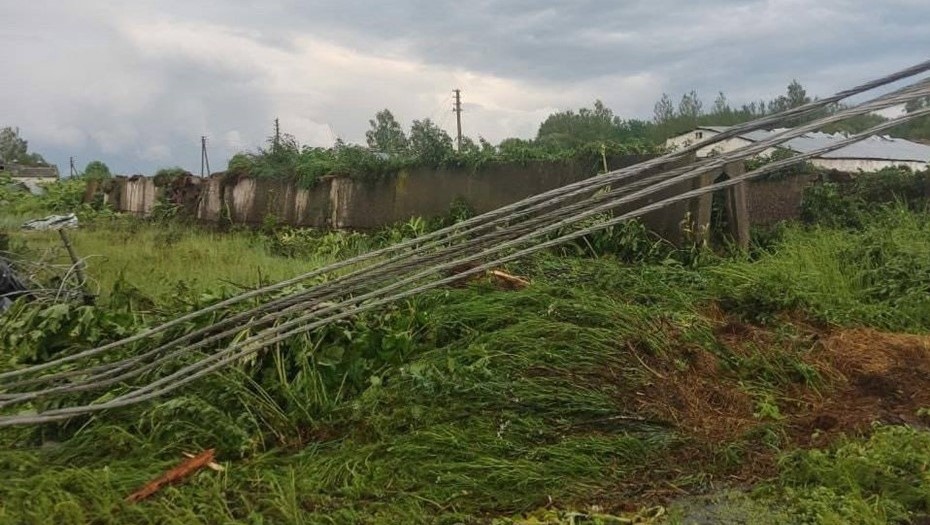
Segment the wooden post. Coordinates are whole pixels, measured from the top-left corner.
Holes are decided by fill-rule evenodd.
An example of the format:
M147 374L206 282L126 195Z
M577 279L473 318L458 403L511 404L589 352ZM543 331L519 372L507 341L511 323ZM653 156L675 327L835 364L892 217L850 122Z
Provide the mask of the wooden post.
M710 237L710 231L712 204L712 193L707 193L696 197L691 200L692 229L695 243L703 244L709 241ZM700 175L695 181L694 186L695 189L705 187L713 184L717 175L712 172Z
M747 183L743 182L726 189L726 206L730 235L740 248L748 249L750 241L750 221L747 200ZM725 164L724 173L729 180L742 175L745 171L744 163L740 161Z
M58 232L61 239L75 268L75 273L79 281L79 287L81 291L83 300L85 304L89 305L93 303L93 296L87 292L85 286L87 281L83 263L78 257L72 245L68 236L63 228L58 228Z

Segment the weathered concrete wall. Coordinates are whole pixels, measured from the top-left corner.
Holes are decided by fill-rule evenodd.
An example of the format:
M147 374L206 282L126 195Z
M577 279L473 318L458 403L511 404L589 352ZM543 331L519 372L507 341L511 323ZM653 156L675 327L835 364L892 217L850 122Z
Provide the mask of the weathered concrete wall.
M117 177L109 184L105 194L104 201L119 211L141 215L147 215L151 213L155 204L162 193L162 189L156 186L153 178L140 176L131 177Z
M784 179L772 180L755 180L748 183L747 192L748 209L751 225L756 226L765 226L774 224L781 221L797 219L800 217L801 203L804 190L816 181L817 175L800 175Z
M183 195L181 204L194 211L199 220L210 222L226 221L242 224L259 224L270 219L278 223L309 227L370 230L403 221L415 216L432 217L446 215L457 201L464 201L475 213L483 213L537 194L597 175L596 166L567 161L555 163L496 164L478 169L438 169L420 168L402 171L396 174L364 178L326 177L307 190L291 182L219 175L184 186L184 193L157 188L152 180L145 178L117 179L108 193L110 202L119 210L142 214L150 213L158 195ZM685 219L691 219L690 229L705 227L709 219L710 197L706 196L651 212L641 219L654 231L672 240L680 239ZM695 180L682 183L613 210L620 213L698 187L708 181ZM647 158L630 156L609 160L611 169L632 165Z
M332 203L330 225L337 228L372 229L408 219L413 216L434 217L446 214L456 200L464 200L476 213L483 213L537 194L588 178L596 174L595 168L576 162L543 163L536 162L524 165L512 164L496 164L474 171L466 169L440 169L420 168L402 171L398 174L366 179L335 178L330 180L329 196ZM642 157L627 157L615 160L609 166L614 169L631 165L645 159Z
M332 227L331 218L330 186L339 179L326 179L309 189L299 187L293 183L275 180L215 176L203 181L200 185L199 201L196 206L196 217L200 220L208 222L228 221L232 223L251 224L259 224L269 218L283 224L323 228Z
M710 223L711 194L681 201L647 213L638 217L648 228L666 239L675 242L680 242L689 236L693 241L702 238ZM631 201L612 210L617 216L631 211L703 186L709 184L712 179L711 175L707 175L675 184L651 194ZM639 180L669 169L690 164L694 159L689 159L649 170L633 179ZM618 189L623 186L619 183L613 185L612 189Z

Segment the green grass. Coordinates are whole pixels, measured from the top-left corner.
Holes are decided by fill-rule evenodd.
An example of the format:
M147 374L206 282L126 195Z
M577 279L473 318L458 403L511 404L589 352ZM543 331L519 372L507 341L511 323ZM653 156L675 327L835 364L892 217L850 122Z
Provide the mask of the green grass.
M791 226L762 253L721 258L703 257L698 265L673 258L631 266L611 257L577 258L544 254L507 268L533 281L524 291L500 291L486 281L432 292L374 314L360 316L287 343L238 368L200 381L173 398L62 425L0 431L0 523L458 523L519 522L570 523L567 512L598 503L613 514L630 505L654 505L650 490L673 486L688 495L712 493L712 503L672 504L672 523L711 512L738 521L761 512L790 521L879 523L913 517L928 510L927 431L889 426L864 439L851 437L825 450L796 451L786 441L781 412L789 397L806 388L829 394L827 383L802 360L812 343L790 319L797 315L831 325L868 326L916 332L930 331L926 294L930 263L930 217L894 208L876 215L873 224L858 231ZM278 257L266 236L243 232L221 234L179 226L117 220L94 222L72 234L81 255L102 255L88 262L106 300L72 325L25 308L0 320L0 334L41 332L19 341L15 354L1 352L0 368L12 367L18 352L42 354L96 344L153 321L121 302L127 287L168 314L191 307L175 301L180 286L189 294L217 295L217 289L285 278L306 271L364 243L328 237L336 252L293 251L294 257ZM719 360L719 380L751 396L759 421L753 431L713 447L643 404L659 377L687 379L710 371L697 365L703 352ZM227 472L204 471L138 505L122 502L130 492L179 461L181 452L215 447ZM731 474L759 448L782 458L773 477L754 490L742 486L724 498ZM721 309L725 315L753 322L769 336L743 355L730 351L719 334ZM58 245L52 234L16 234L15 241L30 254Z
M828 450L796 451L783 456L780 475L776 482L759 490L762 496L772 496L793 510L795 523L850 523L877 524L906 522L916 514L927 515L930 510L930 432L911 428L890 426L877 428L874 434L865 440L847 440Z
M742 312L749 318L764 320L784 310L802 310L826 322L844 325L867 324L887 329L918 332L930 331L930 214L909 212L899 205L876 211L862 230L843 230L819 227L805 228L796 226L785 230L782 238L771 251L754 260L728 261L711 270L716 285L714 292L728 309Z
M107 298L119 280L158 302L178 292L178 287L196 294L214 293L220 289L238 290L287 279L334 261L336 256L320 255L304 255L298 258L278 256L270 250L268 239L248 231L221 233L183 225L119 221L104 221L68 232L78 256L87 259L87 273L92 282L91 289ZM68 259L57 232L14 232L12 242L26 248L40 259L67 265Z
M116 413L84 428L55 449L0 452L0 462L17 461L15 482L0 489L0 499L12 506L8 513L17 519L33 514L37 523L79 522L91 515L100 521L193 522L191 509L198 509L202 522L254 522L256 514L273 523L372 523L455 521L473 522L486 513L517 513L545 504L548 498L565 503L616 482L658 457L678 440L666 425L646 422L603 423L612 417L629 415L620 399L630 396L637 383L617 384L604 380L603 369L627 367L630 343L642 329L653 325L652 310L614 298L545 287L515 294L475 288L425 296L413 307L427 312L415 356L399 367L387 367L370 376L359 394L333 404L317 418L303 421L304 428L276 428L277 437L260 437L278 413L295 419L291 399L274 390L279 385L242 390L240 380L215 378L195 391L214 393L201 401L195 393L152 407L140 414ZM224 478L205 473L181 489L167 491L141 511L118 502L119 497L162 469L184 448L193 450L208 446L219 447L224 458L237 458ZM278 443L302 441L296 452L265 455L256 440ZM25 495L41 488L45 501L32 501ZM217 496L220 487L237 496L231 501ZM70 466L48 472L41 465L65 463ZM300 439L303 434L332 436L327 440ZM292 378L288 388L302 389L300 378ZM630 369L627 380L646 377ZM100 453L82 454L92 443ZM144 465L143 458L157 458L153 465ZM109 477L117 469L124 477ZM272 400L263 406L256 398Z

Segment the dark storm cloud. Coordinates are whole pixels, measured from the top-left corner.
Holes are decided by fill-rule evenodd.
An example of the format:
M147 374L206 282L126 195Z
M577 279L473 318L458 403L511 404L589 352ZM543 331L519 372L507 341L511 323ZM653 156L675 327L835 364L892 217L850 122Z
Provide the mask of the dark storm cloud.
M676 96L695 88L708 102L722 89L735 104L773 96L795 77L813 94L823 94L925 59L930 46L930 5L921 0L868 1L864 0L640 0L482 0L471 2L411 0L395 2L269 0L122 2L111 0L57 2L38 0L3 6L8 23L0 31L7 52L0 54L0 125L19 125L35 147L62 163L71 153L82 159L103 158L122 171L149 171L165 164L199 168L198 136L209 134L217 168L235 151L256 146L268 132L268 122L276 115L303 141L324 144L337 136L360 142L369 117L379 108L390 107L405 121L430 116L449 124L448 91L455 86L465 89L468 132L495 140L512 135L532 135L538 122L550 111L587 104L599 97L623 116L649 118L653 103L664 90Z
M287 8L292 14L291 31L310 26L329 35L371 47L400 48L428 62L544 82L582 81L599 76L659 71L707 71L708 67L750 73L771 71L813 74L833 61L855 65L863 60L902 63L921 58L930 43L930 5L917 1L878 2L831 0L814 1L652 0L648 1L584 0L579 1L489 0L474 2L411 1L375 9L370 2L350 0L331 7L319 2L295 2Z

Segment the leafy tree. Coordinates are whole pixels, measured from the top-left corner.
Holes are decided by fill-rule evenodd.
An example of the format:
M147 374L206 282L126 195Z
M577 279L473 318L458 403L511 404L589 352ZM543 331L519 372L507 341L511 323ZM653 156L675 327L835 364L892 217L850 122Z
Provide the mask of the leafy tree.
M686 94L683 95L678 107L678 116L695 121L703 114L703 104L696 92L693 90Z
M37 165L46 164L45 159L37 153L28 153L28 142L20 136L18 128L9 127L5 127L0 130L0 159L10 162L14 162L26 165Z
M731 108L724 92L718 92L710 112L704 112L702 101L694 90L683 95L676 112L672 105L671 98L666 94L655 104L654 124L648 132L650 139L659 144L668 138L691 130L698 126L729 126L739 124L772 113L794 108L810 102L810 98L801 84L795 80L788 86L785 94L767 102L763 100L742 105L739 109ZM791 119L783 124L787 126L793 126L826 114L826 110L819 113L809 115L803 119Z
M787 87L786 93L769 102L768 107L769 113L776 113L799 107L810 102L812 100L807 96L806 91L803 87L797 80L793 80Z
M498 150L504 153L510 151L520 150L533 147L533 141L519 138L517 137L502 139L498 146Z
M757 102L752 102L748 104L744 104L739 111L748 118L747 119L751 119L764 116L767 114L766 106L765 102L761 100Z
M661 99L654 105L654 115L653 122L658 125L664 124L672 120L675 116L675 109L671 99L667 93L663 93Z
M428 118L421 120L414 120L409 134L410 151L425 164L438 165L454 153L452 137Z
M625 121L618 117L601 100L596 100L591 108L580 108L577 112L570 110L552 114L542 123L537 134L536 142L539 146L552 150L574 149L584 145L609 142L627 142L644 138L646 125L640 121Z
M895 127L888 133L913 140L930 141L930 117L924 116L913 120ZM905 112L912 113L930 106L930 97L923 97L905 104Z
M89 180L100 180L107 179L112 177L110 170L106 164L99 160L95 160L88 163L85 168L83 174L84 177Z
M407 151L409 146L408 140L401 126L392 114L387 108L377 113L374 120L369 120L371 128L366 134L367 143L369 147L378 151L391 154L398 154Z
M464 154L471 154L480 153L482 149L474 140L466 136L462 136L462 142L461 147L458 152Z
M541 124L537 134L537 142L553 148L569 148L595 141L613 139L615 134L613 112L604 105L602 101L596 100L592 108L580 108L577 113L572 110L558 112L551 115Z
M807 96L806 91L799 82L795 78L789 85L787 89L787 98L789 107L792 108L799 107L811 102L811 98Z
M725 94L721 90L718 95L714 102L712 114L716 116L725 115L729 114L732 110L730 108Z
M483 153L495 153L496 149L494 145L488 141L483 137L479 136L479 144L480 148Z
M192 175L186 170L178 166L162 168L156 171L153 178L156 185L162 186L166 186L187 176Z
M873 113L854 116L839 122L834 123L824 127L823 131L827 133L833 133L854 134L862 132L877 125L887 121L888 119L878 114ZM846 105L838 104L828 110L833 113L846 109Z

